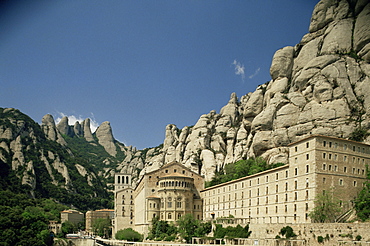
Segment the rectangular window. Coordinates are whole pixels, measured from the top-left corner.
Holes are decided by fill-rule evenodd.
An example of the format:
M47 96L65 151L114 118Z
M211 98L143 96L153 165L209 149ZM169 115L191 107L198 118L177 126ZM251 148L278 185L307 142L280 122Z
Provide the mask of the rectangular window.
M298 168L295 168L295 175L298 175Z
M309 165L306 165L306 173L309 173Z
M172 202L168 202L168 208L171 208L172 206Z

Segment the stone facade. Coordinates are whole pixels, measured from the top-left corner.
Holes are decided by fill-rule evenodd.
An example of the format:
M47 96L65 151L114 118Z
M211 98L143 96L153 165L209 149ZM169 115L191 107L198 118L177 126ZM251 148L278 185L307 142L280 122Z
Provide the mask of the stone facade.
M76 210L75 210L69 209L71 210L67 210L61 211L61 223L68 221L72 223L77 225L79 222L83 222L84 220L84 215L83 213Z
M115 183L115 225L114 232L129 227L134 229L141 233L146 234L153 218L158 217L162 220L171 221L175 221L185 214L193 214L196 219L203 220L203 202L200 196L200 192L204 187L204 178L200 175L177 162L173 162L163 166L159 169L145 174L141 179L135 189L130 185L119 183L118 177L124 177L125 181L129 175L123 174L116 174ZM127 214L123 213L123 209L131 211Z
M280 228L284 224L294 225L313 223L308 215L315 205L316 196L325 192L333 191L334 196L340 199L344 213L349 215L352 208L351 203L366 182L366 165L370 165L370 145L338 138L319 135L313 135L288 145L289 155L288 164L269 170L204 189L204 178L176 161L163 166L159 169L145 174L134 189L131 185L129 175L123 174L116 174L115 183L116 192L115 199L115 231L129 227L146 234L153 218L158 216L161 220L175 221L187 213L192 213L197 220L210 220L214 219L220 223L231 223L245 225L249 223L256 226L264 224L275 224ZM225 218L233 215L234 219ZM125 214L124 210L130 212Z
M232 215L242 223L260 224L265 223L312 223L308 213L315 207L314 200L318 194L331 190L341 201L344 210L350 210L351 202L362 188L366 178L366 167L370 162L370 146L362 143L332 137L313 135L289 145L289 164L280 167L211 187L201 191L201 196L204 201L204 219L213 219Z
M110 209L101 209L99 210L91 211L87 211L86 214L86 231L89 233L93 233L93 224L95 220L100 219L108 219L112 220L114 217L114 210Z
M133 190L132 184L131 175L127 174L119 173L115 175L115 193L114 191L115 197L115 216L112 222L114 230L113 235L119 230L125 228L133 227L134 217L134 211L133 194L134 188Z

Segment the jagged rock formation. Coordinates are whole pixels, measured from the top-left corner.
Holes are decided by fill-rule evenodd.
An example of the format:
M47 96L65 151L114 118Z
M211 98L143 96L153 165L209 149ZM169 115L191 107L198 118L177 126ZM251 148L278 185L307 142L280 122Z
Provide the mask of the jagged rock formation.
M97 128L96 132L96 136L98 139L99 144L103 146L104 148L110 155L115 156L116 156L117 152L115 144L115 140L114 140L111 127L109 122L107 121L105 122L104 122Z
M271 81L257 87L256 91L244 95L239 99L233 92L227 105L222 108L219 114L214 111L201 116L195 125L180 130L174 125L167 125L163 148L155 155L146 157L147 166L156 167L175 160L205 175L206 180L211 180L215 170L221 170L225 164L251 157L262 156L271 163L287 162L288 154L286 145L312 134L319 134L347 138L358 127L370 128L370 3L365 0L354 1L340 0L322 0L315 7L308 32L295 47L284 47L274 54L270 70Z

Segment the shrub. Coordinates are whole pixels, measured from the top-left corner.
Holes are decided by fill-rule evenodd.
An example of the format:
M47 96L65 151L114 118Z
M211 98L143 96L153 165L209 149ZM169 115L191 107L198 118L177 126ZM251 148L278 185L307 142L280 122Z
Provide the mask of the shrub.
M320 236L318 236L317 239L319 243L323 243L324 241L324 237Z
M356 237L356 241L361 241L362 237L361 235L357 235Z
M116 233L115 238L119 240L124 240L137 242L135 241L142 241L142 237L143 238L141 234L131 228L125 228L127 229L120 230Z
M292 237L296 237L297 236L293 231L293 229L289 226L285 226L287 227L283 227L280 231L280 233L283 237L285 234L286 239L288 239Z

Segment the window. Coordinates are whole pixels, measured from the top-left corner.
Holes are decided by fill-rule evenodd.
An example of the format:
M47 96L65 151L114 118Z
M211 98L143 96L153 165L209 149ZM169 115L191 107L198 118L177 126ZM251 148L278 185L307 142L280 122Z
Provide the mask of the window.
M342 186L343 186L343 180L341 178L339 181L339 185Z
M353 181L353 186L356 187L357 187L357 181Z
M296 145L295 150L296 153L298 150Z
M326 147L326 141L323 141L323 147Z
M286 172L286 178L288 178L288 169Z
M323 183L326 183L326 178L323 178Z
M268 176L266 176L266 184L268 181Z
M346 168L345 166L343 171L346 173L347 171L347 166Z
M327 158L326 157L326 153L323 153L323 159Z
M338 170L338 166L336 164L334 167L334 171L337 171Z
M344 156L343 159L344 162L348 161L347 160L347 156Z
M297 200L298 196L298 193L296 192L295 191L294 200Z
M275 198L275 202L278 203L278 195L276 195Z
M309 171L309 165L306 165L306 173L310 172Z
M172 206L172 202L168 202L168 208L171 208Z
M332 145L332 142L329 142L329 146L331 149Z
M297 210L297 206L298 205L294 204L294 212L298 211Z
M309 142L306 143L306 148L309 148Z
M172 219L172 214L170 213L168 213L168 219Z
M332 165L328 165L328 170L331 171L332 167Z
M321 169L326 170L326 164L323 164L323 168Z
M306 211L308 211L309 207L309 204L307 202L305 207Z
M278 180L278 173L276 173L276 180Z
M306 160L309 160L309 154L306 154Z
M295 175L298 175L298 168L295 168Z
M328 160L329 158L331 161L332 157L332 154L329 154L328 156Z
M278 193L278 185L276 185L276 193Z
M294 186L296 190L297 188L297 180L295 180L295 186Z
M347 144L343 144L345 145L343 147L345 151L347 148Z
M288 183L286 181L285 187L285 191L288 191Z
M181 204L183 204L181 202L177 202L177 208L181 208Z

